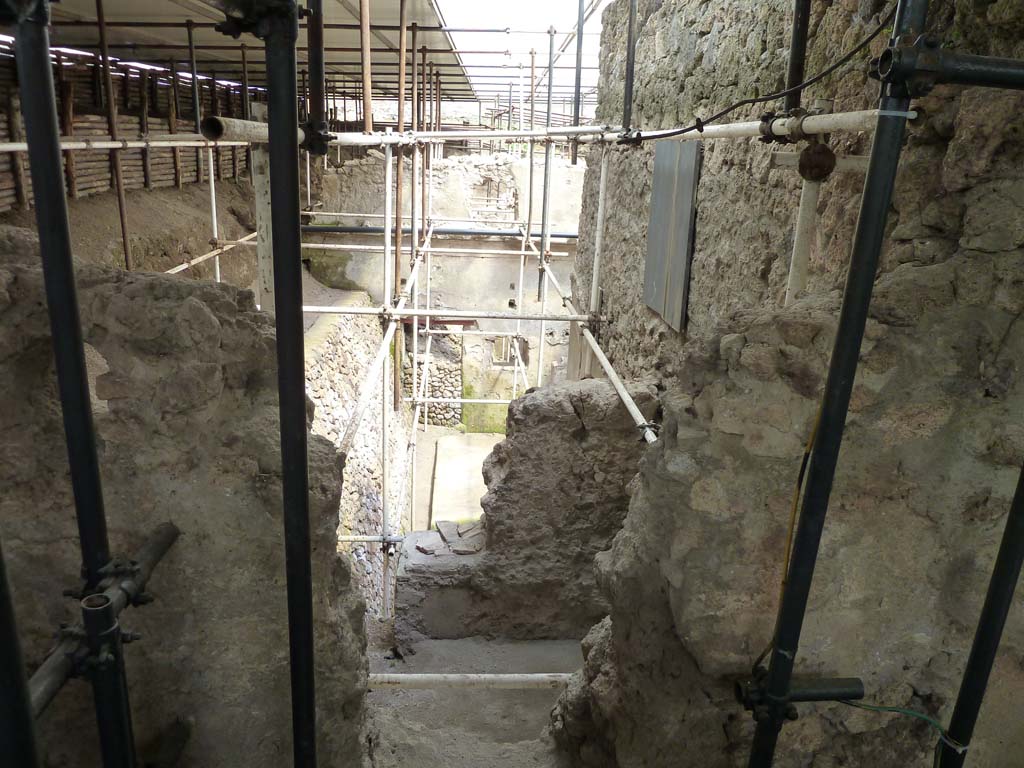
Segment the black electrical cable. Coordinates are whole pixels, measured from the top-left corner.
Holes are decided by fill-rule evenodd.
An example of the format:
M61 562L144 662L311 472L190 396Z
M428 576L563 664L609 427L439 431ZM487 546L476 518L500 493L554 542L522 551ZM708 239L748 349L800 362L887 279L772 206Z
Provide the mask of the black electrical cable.
M670 138L695 131L703 132L705 126L717 121L742 107L773 101L784 98L788 95L805 89L821 81L849 62L883 32L887 29L895 17L897 8L895 5L874 31L856 46L845 54L837 61L824 70L801 83L781 91L758 97L752 97L738 101L705 120L697 117L693 125L665 132L656 132L646 136L639 131L623 135L620 143L638 143L650 140Z

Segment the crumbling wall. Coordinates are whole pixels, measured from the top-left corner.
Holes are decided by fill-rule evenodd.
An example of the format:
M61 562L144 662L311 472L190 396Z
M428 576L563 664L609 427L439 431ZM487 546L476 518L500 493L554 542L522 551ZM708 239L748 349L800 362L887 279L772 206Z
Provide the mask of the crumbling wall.
M596 379L550 386L530 392L509 405L506 439L497 445L483 466L488 491L481 501L487 535L486 550L480 555L417 559L404 563L397 610L399 632L417 631L434 636L466 637L479 634L522 639L583 637L589 627L607 613L608 604L596 587L593 565L594 554L608 547L622 523L628 499L627 486L635 473L641 450L640 434L610 384ZM646 414L653 418L657 407L652 386L635 384L631 391Z
M379 318L372 316L345 315L327 316L321 317L307 333L305 342L307 393L315 408L311 430L341 449L341 440L353 415L367 369L380 347L383 334ZM352 444L344 458L345 481L341 497L338 534L380 536L383 524L381 458L381 386L378 380ZM398 411L389 410L388 429L388 500L390 518L395 534L409 530L408 476L410 469L408 450L411 416L409 405L403 403ZM374 543L338 543L338 549L349 561L371 614L380 616L383 608L384 580L384 559L381 545ZM372 306L369 297L363 293L354 293L346 302L356 306ZM391 406L391 390L387 394ZM393 365L389 357L385 364Z
M88 346L103 483L112 549L130 556L158 523L171 520L183 533L149 581L157 602L122 615L123 626L141 632L142 640L126 648L135 733L140 746L177 720L190 722L192 732L181 763L193 766L278 766L291 751L288 652L274 329L270 317L255 310L252 294L229 286L79 264L78 280L84 336ZM0 481L0 527L27 664L34 670L51 648L58 622L78 620L77 604L60 596L78 580L80 558L38 247L29 232L6 229L0 241ZM360 748L366 668L362 601L336 545L341 468L330 442L315 436L309 441L310 497L320 748L323 761L348 764ZM89 686L73 679L38 722L45 764L87 768L100 762Z
M641 294L651 173L651 149L612 150L602 286L607 318L601 341L619 371L658 373L663 387L663 437L644 455L623 531L596 563L612 614L585 641L586 664L553 713L553 732L578 766L737 766L745 764L754 724L732 699L731 680L746 673L772 635L789 512L803 448L811 432L834 338L840 284L845 276L863 178L844 174L826 183L808 289L801 301L781 310L799 183L788 171L768 170L769 148L752 141L708 142L701 184L687 336L674 333L643 305ZM947 722L1024 452L1019 419L1024 392L1016 359L1024 349L1021 209L1021 96L1005 92L942 87L920 102L924 118L909 132L802 641L798 673L863 676L871 702L915 708ZM742 97L778 86L785 71L789 2L667 0L641 3L636 114L644 129L683 124ZM784 727L777 765L931 765L935 734L918 722L827 705L800 705L801 719ZM1024 613L1012 613L969 760L976 766L1018 765L1024 731L1010 713L1021 689ZM933 2L932 31L962 51L1021 57L1021 4ZM809 73L817 72L878 24L881 3L814 3ZM625 0L606 10L600 110L607 120L620 111ZM811 96L836 96L836 111L871 107L878 88L853 64L812 90ZM575 292L588 295L597 177L588 173ZM833 137L840 153L867 153L868 137Z
M485 207L483 203L473 199L484 195L487 190L515 191L515 183L512 173L512 159L505 155L475 155L436 159L433 165L431 186L432 202L431 215L435 218L449 218L462 219L473 218L474 209ZM384 214L384 154L378 150L369 150L365 157L344 162L341 167L327 172L323 179L323 199L325 211L361 214ZM403 181L403 215L409 215L411 200L411 160L408 153L404 162ZM358 218L346 219L345 224L381 226L381 218ZM397 174L392 168L392 184L393 192Z

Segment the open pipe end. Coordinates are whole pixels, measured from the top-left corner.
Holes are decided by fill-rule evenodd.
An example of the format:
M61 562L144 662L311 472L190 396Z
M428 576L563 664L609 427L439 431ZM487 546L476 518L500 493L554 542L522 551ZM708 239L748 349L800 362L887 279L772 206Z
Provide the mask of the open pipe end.
M97 593L86 597L81 601L81 605L84 610L92 611L101 610L109 606L111 602L109 597L103 593Z
M222 140L225 134L225 126L218 116L207 116L201 120L200 127L201 134L208 140L215 141Z

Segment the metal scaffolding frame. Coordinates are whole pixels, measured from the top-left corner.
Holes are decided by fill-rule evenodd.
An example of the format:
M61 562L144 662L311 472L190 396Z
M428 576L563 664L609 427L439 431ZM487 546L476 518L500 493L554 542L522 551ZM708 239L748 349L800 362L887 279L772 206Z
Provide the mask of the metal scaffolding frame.
M237 34L257 31L266 44L269 114L265 138L227 139L228 145L265 143L273 178L268 215L272 222L273 295L277 342L294 765L316 766L316 716L302 313L377 314L386 324L383 341L369 369L342 444L346 450L379 383L382 396L382 469L387 483L387 436L393 410L407 400L387 398L390 370L386 359L402 318L414 318L414 355L425 335L425 366L413 387L414 419L434 400L428 393L435 318L500 318L518 321L512 340L522 339L519 323L528 318L574 322L648 443L658 440L656 426L646 422L596 340L608 158L618 137L608 126L490 132L489 139L546 144L560 137L603 144L596 247L589 311L582 314L550 270L550 232L546 216L539 250L532 242L532 214L518 235L521 275L527 258L536 256L541 296L553 287L568 313L518 313L433 309L430 270L435 229L431 216L431 160L443 142L464 140L465 133L439 130L439 88L422 74L433 90L431 130L373 134L331 134L318 126L319 110L299 129L296 57L298 9L294 0L215 0L228 16L227 31ZM81 622L26 681L4 561L0 556L0 754L27 768L39 766L32 723L80 664L92 683L104 767L133 768L136 760L118 614L130 605L141 604L147 580L180 533L170 522L152 531L131 569L118 568L110 553L73 270L67 204L62 177L62 150L100 148L98 142L62 145L59 134L47 28L49 6L46 0L0 2L0 20L16 26L15 47L28 141L5 150L29 152L45 285L82 557ZM829 373L768 668L744 690L758 725L749 763L753 768L771 766L782 723L793 714L793 702L859 698L864 686L855 678L828 679L794 686L792 675L882 244L911 98L941 83L1024 89L1024 63L938 51L922 36L929 0L899 0L890 47L878 59L877 74L884 86L878 109L846 114L804 115L705 127L699 138L784 137L843 131L874 130L874 141ZM413 208L410 277L400 291L400 260L391 272L392 232L401 233L400 208L394 229L390 226L392 188L386 183L383 258L384 304L381 308L302 307L299 153L301 141L308 153L323 154L328 143L384 147L389 180L394 147L411 147L414 166L420 155L421 228ZM962 767L1024 559L1024 472L1007 521L947 738L939 747L937 763L941 768ZM559 687L565 675L375 675L370 683L378 686ZM380 535L342 536L339 541L379 542L387 559L398 542L385 488ZM180 271L250 241L255 234L216 249L172 271ZM214 149L221 142L167 141L166 146ZM512 381L529 382L527 370L516 350ZM669 131L643 135L643 139L698 138L696 134ZM211 214L216 242L216 193L211 184ZM112 137L111 151L132 145ZM547 212L550 189L546 183L542 208ZM427 273L423 292L418 280L421 267ZM406 451L415 453L415 430ZM395 242L396 258L407 253Z

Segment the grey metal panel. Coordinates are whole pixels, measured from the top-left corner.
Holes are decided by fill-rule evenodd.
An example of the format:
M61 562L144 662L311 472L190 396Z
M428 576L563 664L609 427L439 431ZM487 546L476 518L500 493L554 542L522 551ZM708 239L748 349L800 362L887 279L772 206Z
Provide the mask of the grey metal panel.
M662 141L656 145L648 233L648 245L644 283L644 299L647 306L659 313L672 328L680 332L685 326L696 207L696 197L702 154L701 142L681 141Z

